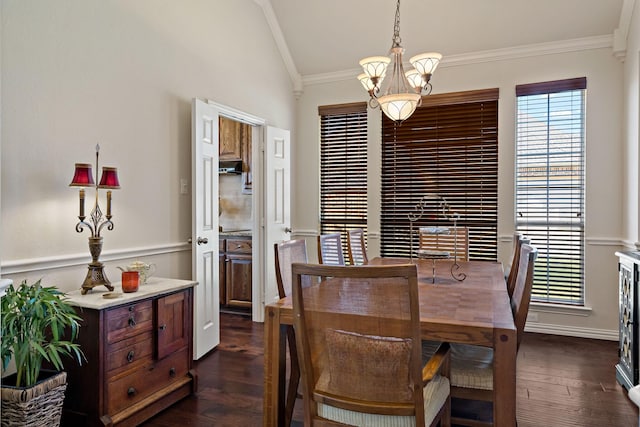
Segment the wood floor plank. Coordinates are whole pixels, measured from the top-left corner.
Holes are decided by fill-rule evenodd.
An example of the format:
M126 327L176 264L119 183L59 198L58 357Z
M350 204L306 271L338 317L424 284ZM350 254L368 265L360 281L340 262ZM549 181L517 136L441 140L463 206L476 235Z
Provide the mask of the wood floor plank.
M638 425L638 409L628 398L625 390L615 381L615 365L617 361L617 342L527 333L520 348L517 365L517 411L518 427L634 427ZM198 374L199 390L197 395L186 398L144 423L142 427L165 427L258 426L262 424L263 369L263 324L253 323L248 317L221 313L221 342L218 348L197 362L195 368ZM491 417L490 408L473 405L468 410L482 418ZM302 426L302 404L299 398L294 409L294 427Z

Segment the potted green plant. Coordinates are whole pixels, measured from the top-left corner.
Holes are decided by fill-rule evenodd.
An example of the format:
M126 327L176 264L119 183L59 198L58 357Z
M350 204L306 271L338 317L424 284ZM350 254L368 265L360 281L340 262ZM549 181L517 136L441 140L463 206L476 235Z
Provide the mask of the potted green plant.
M2 399L2 426L11 425L46 426L59 425L66 386L66 374L63 370L62 357L71 357L81 364L84 356L78 344L74 342L78 335L80 318L72 306L65 301L64 294L55 287L43 287L40 280L30 286L25 279L16 289L11 284L2 298L0 317L2 369L5 373L11 359L15 361L16 373L2 379L1 395ZM56 370L52 371L43 370L42 365L46 361Z

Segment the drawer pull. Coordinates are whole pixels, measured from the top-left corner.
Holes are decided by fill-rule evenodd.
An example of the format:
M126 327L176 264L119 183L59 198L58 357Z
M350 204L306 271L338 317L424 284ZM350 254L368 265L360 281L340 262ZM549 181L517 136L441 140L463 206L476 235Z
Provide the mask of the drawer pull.
M135 395L137 391L136 390L134 387L130 387L127 391L127 395L130 396L130 397Z
M127 360L130 364L133 361L134 357L134 351L132 350L128 352L127 356Z
M167 325L165 324L161 324L163 325L159 326L159 330L163 331L167 329Z
M175 377L176 373L176 369L173 367L171 367L169 371L170 378L171 377Z
M128 320L128 324L130 327L134 327L136 324L136 322L132 315Z

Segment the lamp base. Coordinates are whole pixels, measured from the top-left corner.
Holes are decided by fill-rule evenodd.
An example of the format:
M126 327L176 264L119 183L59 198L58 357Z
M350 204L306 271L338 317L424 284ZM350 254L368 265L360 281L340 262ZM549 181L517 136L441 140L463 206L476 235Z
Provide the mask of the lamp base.
M81 290L81 294L84 295L95 287L98 286L105 286L109 291L113 291L114 289L109 280L106 276L103 269L104 265L100 262L93 262L88 265L88 270L87 275L82 285Z

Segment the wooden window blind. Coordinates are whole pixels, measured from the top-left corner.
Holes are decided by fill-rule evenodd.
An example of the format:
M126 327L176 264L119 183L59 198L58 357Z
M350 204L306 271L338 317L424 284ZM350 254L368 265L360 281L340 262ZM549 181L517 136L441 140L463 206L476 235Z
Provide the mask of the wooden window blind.
M538 257L535 265L532 300L541 302L584 305L584 216L585 188L584 164L585 148L585 110L586 78L572 79L516 86L517 104L516 143L516 229L525 234L538 249Z
M428 96L423 98L423 103L410 118L398 125L384 116L382 123L381 256L410 256L410 247L418 248L418 236L414 235L410 244L410 223L407 216L424 196L438 196L445 199L451 211L460 214L458 225L469 227L469 259L497 260L497 197L498 151L497 127L498 113L498 89L490 89ZM452 221L442 215L440 203L427 203L422 218L414 223L414 231L421 226L453 226Z
M324 234L340 232L343 240L343 248L346 249L347 230L357 228L363 228L366 237L367 223L367 107L365 102L319 107L320 123L320 160L320 232Z

